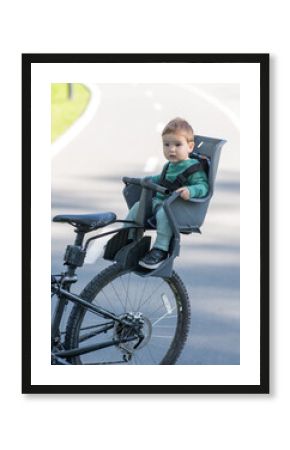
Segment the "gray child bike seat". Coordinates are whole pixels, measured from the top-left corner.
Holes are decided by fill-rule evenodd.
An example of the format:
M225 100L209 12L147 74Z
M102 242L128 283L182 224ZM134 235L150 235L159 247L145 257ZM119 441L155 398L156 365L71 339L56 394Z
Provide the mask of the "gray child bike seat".
M171 205L171 208L178 228L181 233L199 232L206 216L210 201L213 195L216 176L222 147L226 142L226 140L197 135L194 137L195 146L190 156L192 158L196 158L196 154L200 157L205 156L208 162L207 173L209 188L208 194L202 198L195 198L185 201L178 197ZM141 189L139 186L131 184L125 187L123 191L123 194L129 209L140 199Z

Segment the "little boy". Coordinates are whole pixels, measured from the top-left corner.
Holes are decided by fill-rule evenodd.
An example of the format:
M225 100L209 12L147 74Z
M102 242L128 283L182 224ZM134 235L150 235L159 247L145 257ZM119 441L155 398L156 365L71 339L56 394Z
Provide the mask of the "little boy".
M166 125L162 133L163 147L163 152L165 157L169 162L166 172L165 178L165 182L174 182L178 176L191 166L197 164L199 160L189 158L189 155L192 151L194 147L194 133L192 128L186 120L179 118L175 118ZM152 208L156 215L156 222L157 236L152 249L139 261L139 265L148 269L155 269L160 266L163 260L167 258L171 238L173 233L168 221L167 216L162 206L163 202L166 198L163 194L157 193L153 200ZM186 201L192 198L198 198L206 196L208 192L208 183L206 173L202 170L198 170L189 176L182 187L175 190L180 192L180 197ZM136 202L130 210L125 220L136 220L139 202ZM162 174L150 177L151 181L157 184L160 183Z

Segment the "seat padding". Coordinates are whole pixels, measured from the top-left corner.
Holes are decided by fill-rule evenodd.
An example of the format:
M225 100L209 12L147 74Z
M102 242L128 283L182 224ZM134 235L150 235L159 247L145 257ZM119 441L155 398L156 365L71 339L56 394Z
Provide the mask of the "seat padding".
M100 213L92 214L70 215L58 215L53 218L53 221L56 222L68 223L74 226L88 227L91 231L98 228L103 227L115 221L116 219L116 214L112 212L98 212Z

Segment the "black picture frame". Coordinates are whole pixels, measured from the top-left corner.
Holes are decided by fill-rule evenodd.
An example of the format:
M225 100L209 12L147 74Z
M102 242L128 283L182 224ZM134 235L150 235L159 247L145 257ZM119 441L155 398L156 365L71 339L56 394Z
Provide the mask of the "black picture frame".
M269 394L269 66L270 54L245 54L184 54L22 54L22 207L22 393L34 393L101 394L226 394ZM43 64L50 63L113 63L121 64L132 63L193 63L204 63L208 64L223 63L235 63L258 64L260 69L260 250L260 383L252 385L140 385L32 385L31 378L31 287L33 281L31 277L31 66L35 63Z

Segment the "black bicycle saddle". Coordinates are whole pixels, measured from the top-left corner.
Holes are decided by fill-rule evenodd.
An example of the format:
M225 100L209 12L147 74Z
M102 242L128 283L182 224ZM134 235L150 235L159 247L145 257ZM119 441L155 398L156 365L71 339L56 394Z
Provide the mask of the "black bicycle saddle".
M92 214L70 215L58 215L53 218L53 222L57 222L68 223L74 226L79 227L86 227L90 230L94 230L98 228L103 227L115 221L116 219L116 214L112 212L98 212L100 213Z

